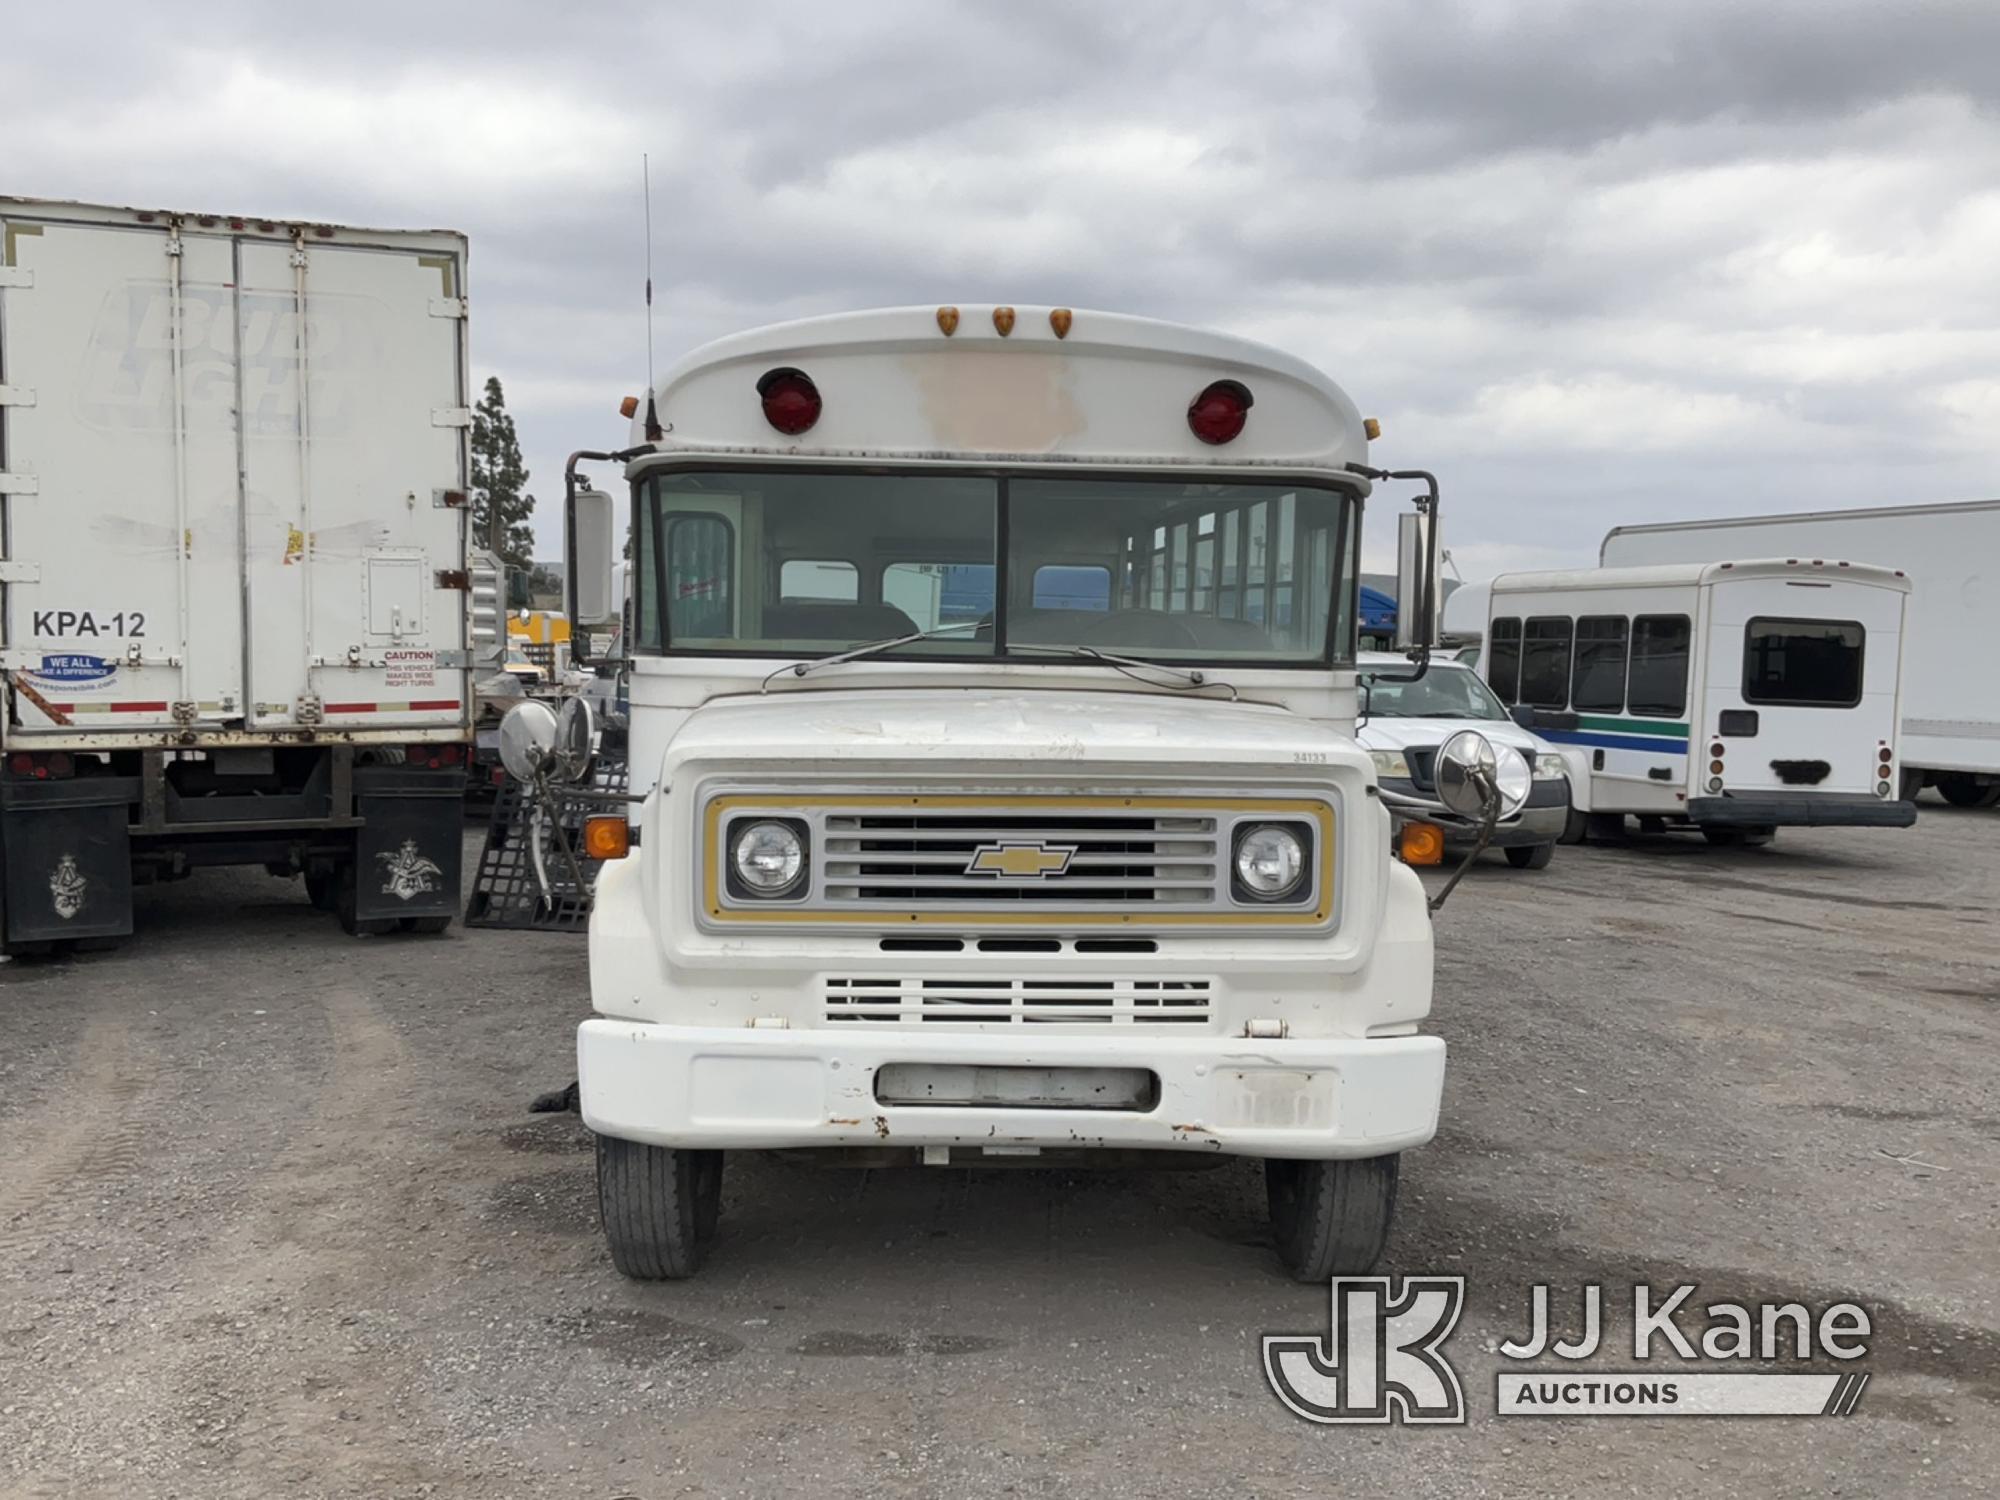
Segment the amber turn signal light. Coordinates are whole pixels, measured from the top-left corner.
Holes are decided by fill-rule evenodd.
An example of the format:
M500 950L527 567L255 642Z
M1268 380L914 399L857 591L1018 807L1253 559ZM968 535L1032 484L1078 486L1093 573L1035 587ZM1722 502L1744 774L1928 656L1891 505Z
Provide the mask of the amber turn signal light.
M1416 822L1405 825L1400 836L1400 854L1405 864L1430 866L1441 864L1444 853L1444 839L1442 830L1434 824Z
M593 860L604 861L625 858L629 851L629 825L623 816L592 816L585 820L583 828L583 847L585 856Z
M621 400L619 408L620 415L628 420L636 416L639 404L637 396L628 395Z

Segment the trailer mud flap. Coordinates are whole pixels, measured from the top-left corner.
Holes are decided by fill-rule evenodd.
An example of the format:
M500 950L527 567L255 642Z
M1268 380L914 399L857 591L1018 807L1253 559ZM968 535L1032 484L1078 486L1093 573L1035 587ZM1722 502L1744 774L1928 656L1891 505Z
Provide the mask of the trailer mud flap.
M4 931L7 944L129 935L133 931L129 804L138 795L135 777L107 777L43 782L8 779L0 784L0 857L4 857Z
M394 766L355 767L353 775L356 810L363 823L358 833L355 877L356 915L361 920L455 915L460 904L465 776L462 772L406 769Z

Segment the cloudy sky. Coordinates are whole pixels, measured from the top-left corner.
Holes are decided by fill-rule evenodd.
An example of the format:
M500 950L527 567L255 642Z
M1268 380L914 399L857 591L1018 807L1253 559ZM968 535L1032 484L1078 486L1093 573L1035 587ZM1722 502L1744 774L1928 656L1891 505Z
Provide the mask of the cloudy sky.
M1100 307L1223 327L1289 348L1329 370L1386 428L1377 461L1433 467L1445 478L1446 536L1464 575L1589 560L1612 524L1713 514L1971 498L2000 491L2000 4L1846 0L1399 4L1194 0L868 0L605 7L524 0L313 6L14 1L0 52L0 192L344 222L461 229L471 235L474 362L504 380L544 505L544 549L553 552L562 455L621 441L616 399L643 384L641 152L652 156L660 364L715 335L776 319L875 304L1015 302ZM1370 560L1393 554L1393 532L1378 505Z

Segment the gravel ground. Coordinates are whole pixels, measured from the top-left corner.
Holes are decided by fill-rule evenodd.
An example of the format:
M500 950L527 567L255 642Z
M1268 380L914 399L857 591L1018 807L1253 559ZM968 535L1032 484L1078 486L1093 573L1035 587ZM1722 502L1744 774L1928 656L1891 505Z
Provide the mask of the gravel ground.
M141 893L140 936L115 953L0 971L0 1491L8 1495L225 1496L1121 1495L1539 1494L1982 1495L2000 1490L2000 816L1927 804L1915 831L1790 833L1763 851L1720 851L1673 837L1563 851L1545 873L1514 872L1490 855L1441 916L1436 1029L1453 1047L1441 1137L1408 1159L1388 1271L1467 1276L1469 1307L1448 1348L1465 1378L1472 1418L1466 1429L1311 1428L1284 1413L1261 1380L1257 1335L1326 1329L1327 1295L1283 1279L1264 1235L1261 1172L1245 1162L1206 1172L822 1171L754 1157L731 1161L722 1237L701 1280L640 1287L612 1272L596 1234L589 1141L574 1117L528 1115L530 1097L566 1081L583 986L580 938L487 932L349 941L290 884L228 871ZM1526 1331L1529 1285L1553 1282L1567 1323L1580 1284L1687 1281L1713 1297L1860 1300L1876 1317L1864 1405L1846 1421L1496 1419L1497 1341Z

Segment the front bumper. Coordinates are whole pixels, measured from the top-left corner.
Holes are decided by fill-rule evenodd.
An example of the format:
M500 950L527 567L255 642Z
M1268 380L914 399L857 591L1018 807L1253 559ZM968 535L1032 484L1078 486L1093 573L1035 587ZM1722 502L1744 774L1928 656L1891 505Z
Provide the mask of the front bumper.
M1533 782L1528 800L1516 817L1498 822L1488 846L1498 848L1531 846L1554 842L1565 832L1570 807L1569 784L1566 778L1549 778ZM1442 829L1448 846L1476 843L1480 824L1454 812L1406 779L1385 778L1380 784L1383 802L1391 813L1397 829L1409 821L1432 823Z
M599 1134L675 1148L752 1149L885 1145L1160 1149L1308 1159L1379 1156L1424 1144L1436 1131L1446 1056L1441 1037L1263 1039L1074 1034L1018 1035L887 1028L804 1029L704 1028L599 1018L583 1022L577 1035L581 1111L586 1125ZM876 1071L888 1063L1064 1068L1146 1068L1158 1077L1157 1103L1146 1111L884 1104L875 1097Z
M1866 794L1789 794L1776 792L1693 798L1687 802L1687 814L1691 822L1702 827L1776 827L1809 826L1911 827L1917 820L1915 802L1892 800Z

